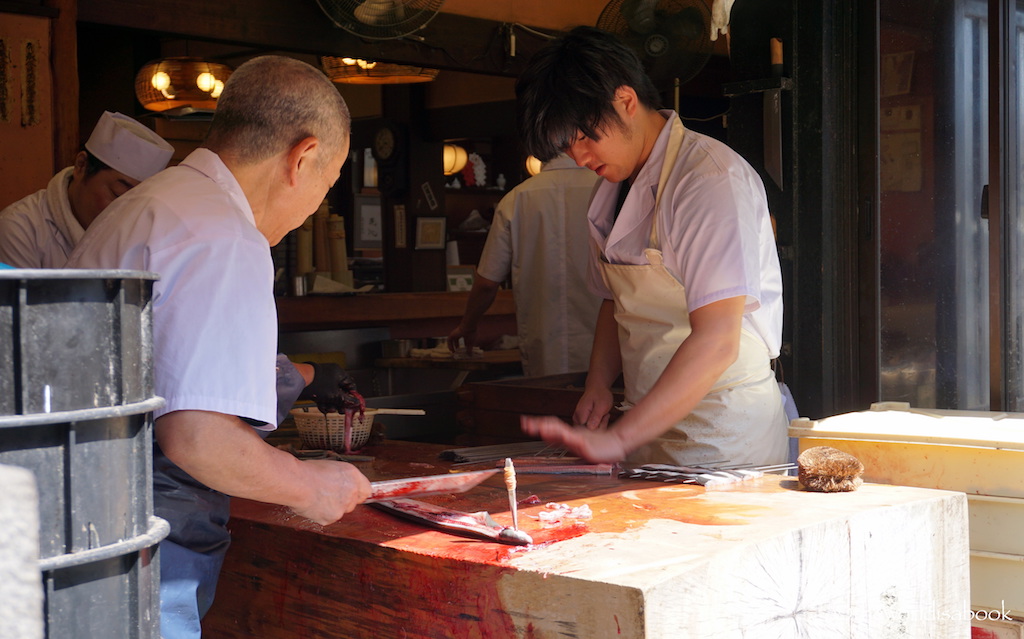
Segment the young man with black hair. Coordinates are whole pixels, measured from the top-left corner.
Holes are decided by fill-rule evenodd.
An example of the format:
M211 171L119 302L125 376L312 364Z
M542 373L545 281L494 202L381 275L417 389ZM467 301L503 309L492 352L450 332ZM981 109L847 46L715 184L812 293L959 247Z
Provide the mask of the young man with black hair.
M562 445L593 462L628 460L640 463L696 464L727 460L733 463L778 463L787 459L787 420L770 361L780 353L782 312L782 281L764 188L759 176L739 155L719 141L686 129L675 112L659 109L660 98L635 53L609 33L580 26L537 53L517 82L518 114L525 150L544 160L562 151L603 178L589 207L590 240L595 246L590 272L591 290L603 297L585 390L574 414L575 428L554 417L523 417L525 432ZM610 388L620 373L624 376L627 411L609 427L612 398Z

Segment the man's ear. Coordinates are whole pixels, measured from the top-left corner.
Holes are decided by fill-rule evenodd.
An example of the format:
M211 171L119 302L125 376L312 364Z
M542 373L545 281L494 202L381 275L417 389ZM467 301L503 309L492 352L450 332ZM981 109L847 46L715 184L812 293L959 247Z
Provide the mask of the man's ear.
M615 100L621 102L624 114L632 118L635 114L639 106L639 100L635 90L631 86L623 85L616 89L615 94Z
M312 135L301 140L292 147L286 156L288 175L288 181L290 186L295 186L299 179L301 171L308 171L313 169L320 148L318 139Z
M74 179L84 180L86 174L87 164L87 154L85 151L81 151L76 154L73 165L74 169L73 174Z

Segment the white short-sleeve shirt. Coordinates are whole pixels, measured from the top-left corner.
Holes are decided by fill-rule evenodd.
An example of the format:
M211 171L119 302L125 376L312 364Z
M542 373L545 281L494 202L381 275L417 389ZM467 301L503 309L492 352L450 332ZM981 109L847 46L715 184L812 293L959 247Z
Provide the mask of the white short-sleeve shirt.
M253 213L237 181L217 155L206 149L197 149L176 167L168 168L115 200L93 223L68 260L68 268L151 270L161 275L153 290L154 392L165 399L165 406L154 413L156 417L178 410L203 410L233 415L265 423L264 429L272 430L276 422L276 370L277 320L273 289L273 267L268 240L256 229Z
M547 163L539 174L528 179L507 194L498 205L477 269L484 278L501 282L511 273L516 310L518 334L525 376L542 376L587 370L589 364L594 329L601 300L586 288L590 244L585 240L587 232L586 211L598 177L593 171L578 167L569 157L560 156Z
M684 286L688 311L725 299L742 295L747 298L742 326L763 340L773 358L778 356L781 344L783 308L781 271L762 180L744 159L722 142L686 129L678 157L666 181L658 230L659 244L667 269ZM666 152L671 119L679 116L670 110L661 112L668 119L647 160L631 187L617 219L612 218L620 184L601 181L588 212L592 240L608 262L622 264L645 264L658 184ZM613 296L602 281L599 263L595 258L590 265L589 283L594 292L609 300Z

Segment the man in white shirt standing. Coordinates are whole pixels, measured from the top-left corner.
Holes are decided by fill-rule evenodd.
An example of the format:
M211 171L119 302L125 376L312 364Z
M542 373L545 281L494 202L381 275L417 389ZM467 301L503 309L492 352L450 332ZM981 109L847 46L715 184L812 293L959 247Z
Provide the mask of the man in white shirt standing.
M134 119L119 113L104 112L73 164L56 174L45 188L22 199L0 211L0 261L19 268L61 268L87 228L109 204L142 181L165 168L173 153L173 147L154 132Z
M590 244L579 240L587 234L586 210L598 178L592 171L579 167L567 156L561 155L544 164L540 173L526 180L503 197L496 210L462 320L449 336L449 347L456 352L461 337L468 352L473 352L479 320L493 302L500 285L511 273L516 312L519 347L525 376L534 377L586 370L589 364L594 328L601 299L588 290L586 283Z
M257 431L274 430L278 421L275 362L277 327L270 248L314 212L338 177L349 150L350 115L342 97L322 72L296 59L265 55L245 62L232 74L221 96L205 143L176 166L168 168L117 200L97 219L68 261L68 268L145 270L161 274L153 289L154 386L166 405L154 413L154 511L171 523L171 534L160 545L162 639L200 639L200 619L211 605L228 538L229 495L282 505L320 524L334 523L370 495L369 481L351 464L324 460L302 461L264 442ZM339 379L328 392L338 392Z

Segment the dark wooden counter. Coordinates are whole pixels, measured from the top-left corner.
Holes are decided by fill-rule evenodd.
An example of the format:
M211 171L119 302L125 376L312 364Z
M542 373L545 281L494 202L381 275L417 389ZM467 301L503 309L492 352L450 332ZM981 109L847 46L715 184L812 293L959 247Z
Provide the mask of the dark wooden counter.
M460 537L426 528L363 505L331 526L319 526L280 507L236 499L230 524L233 536L213 608L204 620L204 637L216 639L428 638L589 638L804 636L878 637L897 622L906 636L969 636L965 615L926 613L967 610L967 540L966 501L962 493L866 484L854 493L823 494L800 491L794 479L772 477L721 490L601 476L519 475L519 499L535 494L540 504L520 507L520 528L534 537L534 546L518 547ZM370 451L376 461L358 464L371 479L448 472L449 465L436 459L441 446L390 442ZM465 512L488 510L499 523L509 524L507 496L500 473L467 493L423 499ZM545 529L537 518L547 501L589 506L595 515L589 520Z
M311 295L302 297L277 297L278 320L281 330L286 332L372 326L390 326L399 328L432 320L444 320L452 329L465 310L469 292L420 292L416 293L380 293L334 296ZM485 320L511 320L511 334L515 334L514 314L515 310L512 291L501 290L485 316Z

